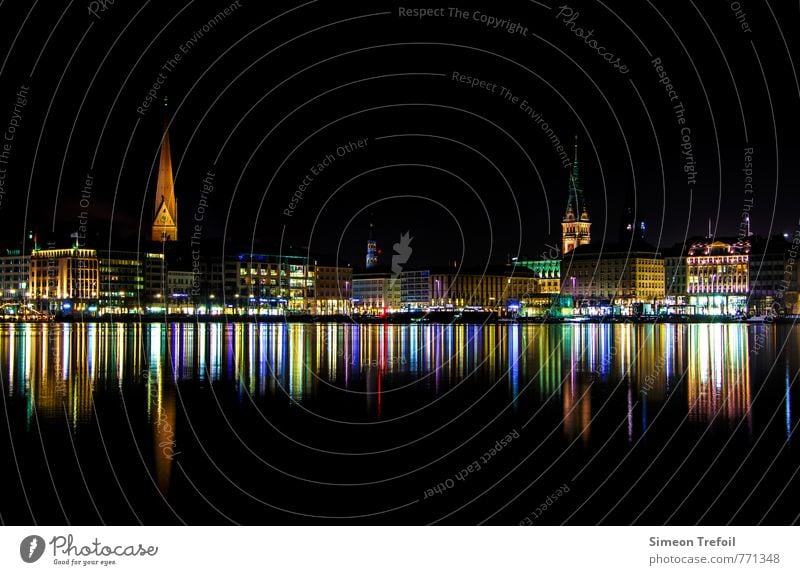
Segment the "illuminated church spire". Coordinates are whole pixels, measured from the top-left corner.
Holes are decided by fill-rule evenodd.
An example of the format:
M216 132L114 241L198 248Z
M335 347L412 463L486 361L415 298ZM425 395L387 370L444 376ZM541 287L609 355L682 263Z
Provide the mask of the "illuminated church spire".
M577 135L575 136L574 153L568 186L568 199L567 206L562 223L562 254L566 254L579 246L590 244L590 230L591 224L587 206L584 198L579 166Z
M366 268L369 269L373 268L378 265L378 254L377 245L373 235L373 226L370 222L370 228L368 240L367 244L366 261Z
M175 195L170 146L166 108L168 99L164 98L164 124L155 199L155 209L151 239L155 241L178 241L178 226L177 203Z

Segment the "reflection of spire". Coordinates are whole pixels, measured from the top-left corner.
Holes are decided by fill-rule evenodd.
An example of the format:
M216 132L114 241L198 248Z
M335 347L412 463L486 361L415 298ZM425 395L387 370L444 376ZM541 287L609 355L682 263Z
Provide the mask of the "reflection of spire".
M591 416L591 397L590 393L591 381L587 374L575 371L573 366L573 371L570 377L570 381L564 383L562 387L563 429L566 437L571 440L581 436L584 444L588 444L590 436Z
M160 153L159 166L156 190L156 197L154 219L152 229L152 241L176 241L178 232L177 223L177 203L175 195L169 135L168 129L167 100L165 97L164 103L163 134Z
M176 408L174 395L163 390L163 383L159 379L155 406L156 412L153 421L154 456L155 470L158 487L161 492L166 494L169 487L174 458L178 453L176 439Z

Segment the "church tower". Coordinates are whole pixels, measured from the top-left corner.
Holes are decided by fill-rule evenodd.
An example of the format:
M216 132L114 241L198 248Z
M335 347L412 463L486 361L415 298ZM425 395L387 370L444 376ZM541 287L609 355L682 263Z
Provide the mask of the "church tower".
M366 262L366 269L371 269L378 265L378 255L377 244L374 238L373 233L373 227L371 222L370 224L370 230L368 239L367 243Z
M164 104L164 124L155 199L155 212L152 226L151 239L158 242L178 241L178 225L177 202L175 196L170 147L166 109L167 101L165 97Z
M589 244L591 224L583 192L579 169L577 136L575 137L574 154L568 189L568 201L566 211L562 223L562 256L579 246Z

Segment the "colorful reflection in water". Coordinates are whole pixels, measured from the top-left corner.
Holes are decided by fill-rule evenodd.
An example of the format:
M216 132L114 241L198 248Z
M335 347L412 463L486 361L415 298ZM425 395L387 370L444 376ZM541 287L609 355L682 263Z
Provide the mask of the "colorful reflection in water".
M73 427L93 420L93 394L99 384L105 391L140 385L146 390L148 420L152 423L158 452L166 451L175 423L175 382L206 382L235 384L239 394L267 398L280 396L299 403L316 397L322 387L345 391L366 405L376 420L394 392L415 388L436 397L461 384L506 385L515 412L537 404L559 405L566 437L589 439L590 422L599 402L592 400L592 387L619 388L627 395L627 417L633 418L634 405L641 405L642 429L648 426L648 410L676 391L682 395L689 421L735 421L748 415L751 402L751 378L759 379L775 358L775 327L728 324L668 325L384 325L274 324L3 324L0 333L0 366L7 395L26 401L28 417L66 417ZM778 373L785 375L787 400L791 391L789 378L800 367L797 332L787 327L785 357ZM757 337L763 344L758 354L759 367L753 365L750 352ZM785 416L787 432L793 425L790 403L786 402Z

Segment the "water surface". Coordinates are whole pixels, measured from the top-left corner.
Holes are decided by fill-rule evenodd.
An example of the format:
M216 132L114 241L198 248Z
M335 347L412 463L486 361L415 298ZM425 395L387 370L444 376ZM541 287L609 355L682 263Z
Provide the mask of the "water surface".
M725 324L583 325L77 324L7 324L0 326L0 357L4 418L0 454L5 462L0 512L5 523L410 523L693 523L791 523L800 511L800 502L793 497L800 461L793 437L798 406L794 381L800 365L798 330L789 326Z

